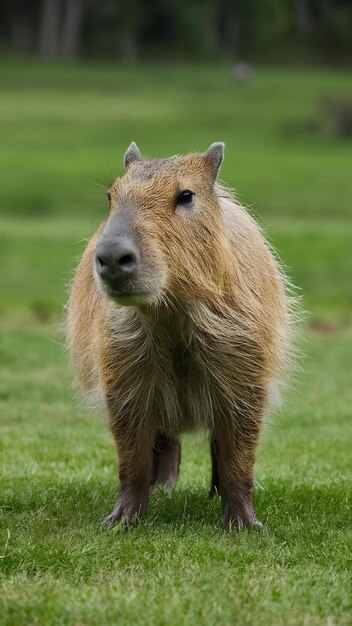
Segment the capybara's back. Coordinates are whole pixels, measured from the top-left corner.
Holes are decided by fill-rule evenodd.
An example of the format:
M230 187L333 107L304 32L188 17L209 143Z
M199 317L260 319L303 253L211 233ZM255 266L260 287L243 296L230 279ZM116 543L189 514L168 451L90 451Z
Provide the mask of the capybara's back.
M221 494L224 513L224 528L258 525L252 502L253 476L255 452L265 413L269 408L285 375L291 341L284 281L278 265L254 220L215 182L225 149L222 143L212 144L205 153L151 160L143 158L133 142L125 154L125 174L114 182L109 191L110 213L89 243L74 278L68 309L68 341L76 377L85 391L103 397L108 410L111 429L118 448L120 489L116 507L103 522L113 524L121 520L128 525L146 513L150 488L159 483L171 488L175 485L179 471L180 451L179 434L197 428L209 428L212 466L210 495Z

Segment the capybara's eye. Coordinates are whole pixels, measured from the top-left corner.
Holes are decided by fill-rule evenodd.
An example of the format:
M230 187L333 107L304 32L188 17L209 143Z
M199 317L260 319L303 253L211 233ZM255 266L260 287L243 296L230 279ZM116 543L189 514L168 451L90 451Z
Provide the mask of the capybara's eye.
M106 194L110 203L111 200L111 193L109 189L108 191L107 189Z
M184 190L178 195L176 204L187 208L191 208L193 206L194 202L194 195L195 195L192 191L188 190Z

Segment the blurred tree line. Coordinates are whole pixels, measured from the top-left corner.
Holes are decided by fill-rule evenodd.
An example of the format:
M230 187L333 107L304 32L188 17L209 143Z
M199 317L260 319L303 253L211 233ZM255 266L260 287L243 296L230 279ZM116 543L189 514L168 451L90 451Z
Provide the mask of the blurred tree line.
M302 59L315 56L332 60L349 60L352 53L352 0L98 0L13 0L2 2L0 6L0 39L2 48L24 51L39 55L44 58L109 57L131 60L148 57L209 59L218 57L276 59L279 52L282 59Z

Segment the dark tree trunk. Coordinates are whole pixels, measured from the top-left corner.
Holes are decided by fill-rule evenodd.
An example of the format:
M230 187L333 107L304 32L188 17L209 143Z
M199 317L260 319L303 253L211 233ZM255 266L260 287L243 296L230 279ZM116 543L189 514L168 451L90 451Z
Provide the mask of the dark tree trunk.
M41 18L40 35L39 48L41 56L45 58L55 58L59 56L59 41L60 21L62 6L62 0L43 0Z
M208 0L205 4L204 17L204 32L206 44L207 51L214 52L218 50L220 46L219 43L219 31L218 27L219 17L219 9L218 2L213 2L212 0Z
M61 48L61 53L64 58L73 58L79 55L81 44L81 32L83 13L83 4L82 0L68 0L66 3L66 9L64 17Z
M136 29L132 26L126 26L122 32L121 47L122 58L127 61L131 61L137 59L139 50L138 41L138 34Z
M240 15L231 4L227 17L227 21L225 34L226 47L233 57L236 58L240 55L241 41L242 27L242 23Z
M12 0L12 2L8 4L8 15L10 38L12 44L15 49L28 50L32 49L36 46L37 32L37 27L40 9L39 0L34 0L30 3L26 2L26 0Z
M11 38L12 44L15 48L25 50L30 48L32 43L32 30L28 21L24 18L20 16L16 16L11 21Z
M300 33L307 34L311 33L314 29L314 20L310 10L310 6L307 0L293 0L293 3L298 29Z

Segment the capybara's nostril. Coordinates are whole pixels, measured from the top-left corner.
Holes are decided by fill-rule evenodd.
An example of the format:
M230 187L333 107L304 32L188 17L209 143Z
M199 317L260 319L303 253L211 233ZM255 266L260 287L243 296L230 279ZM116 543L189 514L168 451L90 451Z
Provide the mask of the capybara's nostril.
M111 255L104 254L102 252L98 253L97 252L95 259L96 269L99 275L102 277L108 274L109 270L109 265L111 269Z
M131 252L132 253L126 254L125 254L119 258L118 263L119 267L121 271L127 273L131 273L135 271L137 266L137 260L136 255Z
M107 266L106 259L105 259L101 256L97 256L96 258L98 266L101 266L99 267L103 268Z

